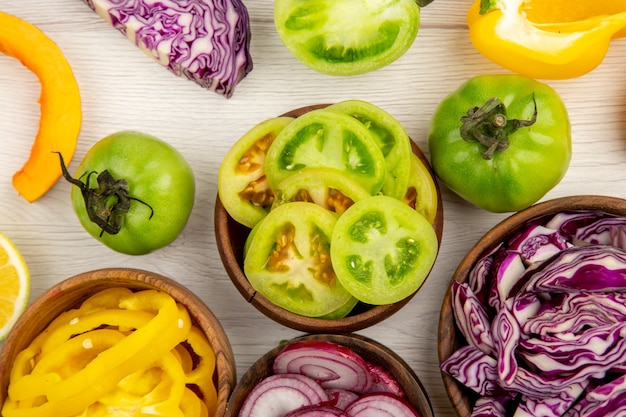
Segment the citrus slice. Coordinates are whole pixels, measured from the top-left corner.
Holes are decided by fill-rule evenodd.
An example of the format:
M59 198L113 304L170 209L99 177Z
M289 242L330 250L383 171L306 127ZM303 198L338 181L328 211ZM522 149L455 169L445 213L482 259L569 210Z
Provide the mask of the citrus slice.
M26 264L20 252L9 238L0 231L0 340L4 340L11 329L19 317L24 311L28 302L30 286L30 274Z
M494 62L513 71L533 78L554 79L563 79L577 77L588 73L600 64L604 58L613 39L626 36L626 0L595 0L591 2L574 2L566 0L475 0L467 15L470 38L477 50Z

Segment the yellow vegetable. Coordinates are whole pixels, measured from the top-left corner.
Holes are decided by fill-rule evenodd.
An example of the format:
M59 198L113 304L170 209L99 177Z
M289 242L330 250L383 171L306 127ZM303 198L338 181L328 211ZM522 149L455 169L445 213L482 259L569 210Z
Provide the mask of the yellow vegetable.
M6 417L51 417L123 415L149 415L174 417L211 416L215 413L217 398L213 377L215 369L215 354L204 334L192 324L187 310L167 294L153 290L133 292L125 288L110 288L99 292L85 300L79 307L62 313L17 356L11 369L8 396L1 413Z
M29 158L22 168L13 175L13 186L27 201L32 202L36 200L49 190L62 174L58 157L54 152L60 152L68 163L74 154L82 120L81 100L77 83L70 65L56 43L35 26L17 17L0 11L0 52L16 58L37 76L41 84L40 106L41 110L39 129Z
M605 57L612 39L626 35L626 0L605 0L583 1L559 0L475 0L467 15L470 39L477 50L490 60L510 70L533 78L544 79L564 79L582 76L597 67Z

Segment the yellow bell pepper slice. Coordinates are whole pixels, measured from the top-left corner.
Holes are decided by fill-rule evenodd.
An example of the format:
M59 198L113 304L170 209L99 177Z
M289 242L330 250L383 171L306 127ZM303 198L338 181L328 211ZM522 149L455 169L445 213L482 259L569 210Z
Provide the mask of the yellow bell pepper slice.
M68 163L74 154L82 122L81 100L78 85L71 67L58 45L37 27L13 15L0 11L0 52L16 58L37 76L41 84L40 106L41 110L39 129L28 160L24 165L13 177L13 186L27 201L32 202L36 200L49 190L62 174L58 157L54 152L60 152Z
M192 326L186 340L193 352L198 358L198 363L192 370L186 373L186 384L196 386L202 394L204 403L210 415L214 414L217 408L217 393L215 385L213 382L213 376L216 364L216 357L213 349L206 337L197 327Z
M503 67L520 74L539 79L567 79L581 76L593 70L604 60L612 39L626 35L626 0L590 2L581 2L593 4L586 8L577 8L577 2L565 2L558 0L554 3L543 0L476 0L467 12L467 20L470 38L475 48L484 56ZM552 7L552 9L540 11L542 7Z
M112 306L137 312L146 312L154 316L141 327L137 324L144 319L138 316L123 326L137 329L126 334L117 329L104 329L89 331L58 344L42 357L40 348L26 349L29 360L20 359L19 370L12 369L9 396L2 410L5 417L68 416L77 415L115 388L117 384L131 373L144 368L167 355L182 341L186 339L191 327L191 320L185 307L177 304L169 295L154 290L147 290L134 293L125 293L116 301L113 293L93 297L80 308L62 315L64 320L77 315L84 318L80 313L99 312L102 306ZM80 352L97 347L105 347L108 342L110 347L103 349L95 349L98 353L90 358L88 353ZM45 333L45 337L36 339L36 345L40 347L45 345L50 332ZM183 386L185 375L176 357L172 354L172 359L180 371ZM55 320L52 332L59 331L63 333L63 323ZM113 336L98 338L107 331L124 337ZM181 397L183 387L178 390ZM76 362L76 366L66 365ZM175 402L178 408L179 398ZM25 373L30 368L32 373Z

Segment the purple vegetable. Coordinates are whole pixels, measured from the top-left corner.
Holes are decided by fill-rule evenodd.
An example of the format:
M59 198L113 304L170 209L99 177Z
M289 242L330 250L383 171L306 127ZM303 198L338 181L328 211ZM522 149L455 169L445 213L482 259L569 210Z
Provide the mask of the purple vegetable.
M331 342L305 340L292 343L280 352L274 360L273 370L275 374L286 373L298 373L306 375L317 381L325 388L336 388L345 389L360 393L367 392L373 384L373 379L366 362L355 352L348 348Z
M128 37L138 47L174 74L191 80L203 87L228 97L232 96L235 86L254 68L249 50L250 38L250 29L248 11L242 0L161 0L157 1L137 0L84 0L84 2L113 26Z
M528 265L545 260L554 254L570 246L571 246L557 230L547 228L540 225L536 225L530 227L525 231L517 236L508 243L508 250L518 253L525 264Z
M590 245L586 246L577 246L566 249L544 262L527 270L524 284L519 291L539 293L544 292L566 292L597 291L601 292L614 291L626 291L626 251L609 245Z
M626 221L621 217L611 218L613 217L600 219L584 227L578 229L574 235L575 241L583 242L587 244L603 244L608 245L612 244L626 250L626 248L620 246L613 243L619 243L620 237L626 234Z
M351 404L345 411L352 417L420 417L420 415L406 402L388 393L371 393L362 396Z
M373 380L372 384L367 392L388 392L402 399L405 395L404 391L397 380L387 371L382 366L367 362L365 363L369 371L372 376Z
M525 267L521 257L518 253L502 250L498 254L492 268L495 272L495 285L492 285L489 300L489 305L498 310L504 302L508 299L511 291L522 277L525 271Z
M472 416L596 416L613 415L626 407L626 218L598 211L581 210L561 213L532 220L515 236L483 256L469 273L467 284L452 283L452 304L458 328L468 342L441 363L441 369L481 395L476 402ZM493 348L485 350L486 340L490 340Z
M337 408L344 409L351 403L359 397L359 395L353 392L348 390L338 389L327 389L326 391L330 399L329 399L328 403L336 407Z
M626 408L626 375L622 375L617 378L605 384L599 386L586 394L583 399L576 404L568 411L563 415L567 417L599 417L623 415L623 413Z
M327 405L313 405L311 406L306 406L290 412L284 415L283 417L352 417L343 410L339 408Z
M441 370L457 380L467 387L482 395L491 395L496 390L498 377L497 360L474 347L468 345L460 348L454 352L451 356L441 363Z
M520 329L519 324L510 310L506 307L499 310L492 324L492 332L496 356L498 360L497 371L501 383L505 386L511 384L515 377L518 367L516 355L515 351L520 339Z
M548 398L522 397L522 398L516 411L516 415L552 417L558 417L562 416L564 412L568 410L576 400L579 393L578 391L576 396L572 396L570 392L565 389L560 395Z
M500 397L484 396L477 399L473 409L471 417L506 417L506 410L505 405L508 399Z
M272 375L264 379L253 388L244 401L239 412L239 417L280 417L289 412L304 406L313 405L328 401L329 399L327 394L317 382L310 378L303 375L295 374L282 374L278 375Z
M487 354L493 354L495 350L491 333L491 323L483 306L474 294L467 283L461 283L454 281L451 288L454 307L454 312L457 326L469 344L473 346Z

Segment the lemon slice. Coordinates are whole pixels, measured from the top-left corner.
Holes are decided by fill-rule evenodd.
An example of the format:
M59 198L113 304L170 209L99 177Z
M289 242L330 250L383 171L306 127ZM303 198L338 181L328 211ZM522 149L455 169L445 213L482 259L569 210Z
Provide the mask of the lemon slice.
M7 335L19 317L24 311L28 302L30 287L30 274L26 264L21 254L11 240L4 234L0 231L0 341L5 339Z

